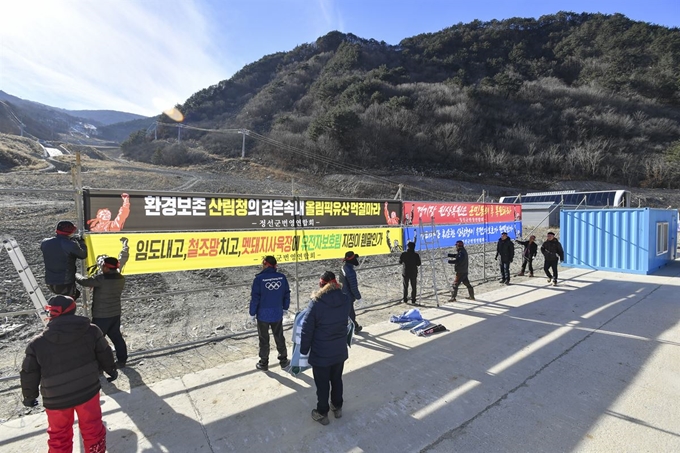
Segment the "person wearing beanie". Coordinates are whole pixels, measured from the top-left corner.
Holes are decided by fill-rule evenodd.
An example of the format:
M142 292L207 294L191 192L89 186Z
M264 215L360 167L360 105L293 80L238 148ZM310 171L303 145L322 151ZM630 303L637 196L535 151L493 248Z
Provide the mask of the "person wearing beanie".
M259 341L259 361L256 365L256 368L264 371L268 370L268 366L270 350L269 332L270 328L277 348L279 365L283 368L289 365L287 350L283 333L283 312L288 310L290 305L290 291L289 284L284 274L277 271L277 259L272 256L266 256L262 262L262 270L256 276L251 287L251 297L249 313L252 321L256 321Z
M118 272L120 265L118 259L111 257L105 257L101 263L99 273L89 278L77 273L75 278L80 285L93 288L92 315L92 322L100 328L105 336L113 343L117 360L116 364L117 368L125 367L127 360L127 345L120 331L122 310L121 305L121 298L125 283L125 277Z
M353 251L347 251L343 260L343 266L341 270L340 281L343 293L348 296L351 302L350 313L350 317L355 326L355 332L359 332L363 329L356 319L356 315L354 307L354 301L360 303L362 298L358 286L357 273L356 275L355 267L359 265L358 259L359 255L355 255Z
M43 256L45 268L45 282L50 290L55 294L72 296L76 301L81 293L75 285L76 259L85 259L87 255L87 248L82 238L76 235L78 229L71 221L61 221L57 224L55 237L44 239L40 245Z
M559 261L564 261L564 252L561 244L555 236L554 232L551 231L547 233L547 237L541 247L541 252L544 256L544 271L547 277L547 281L553 286L557 286L558 272L558 265ZM553 272L550 272L551 268Z
M514 244L506 232L502 232L500 238L497 243L497 249L495 258L497 261L500 257L500 268L501 278L499 282L506 285L510 285L510 266L514 258Z
M106 429L103 423L99 395L101 387L99 373L100 368L110 376L107 380L111 382L116 379L118 374L115 367L113 353L100 329L85 317L75 315L76 304L72 296L56 295L49 299L46 309L49 313L50 320L42 333L30 341L26 349L20 375L24 407L34 407L38 405L38 396L40 391L48 422L48 448L51 453L73 452L73 432L74 414L76 414L85 452L106 451Z
M321 277L319 283L320 289L312 295L309 311L302 325L300 351L304 355L309 354L309 363L312 367L317 396L317 405L311 414L313 420L325 425L329 424L328 412L332 410L336 419L342 417L343 397L343 385L342 376L344 364L348 357L348 345L347 341L348 326L351 303L348 297L343 293L341 284L337 282L335 274L327 270Z
M415 250L415 242L407 242L407 250L400 255L399 262L402 266L403 286L403 302L408 304L408 298L407 300L409 283L411 287L411 302L414 306L418 303L416 301L417 287L418 267L421 266L421 260L419 254Z

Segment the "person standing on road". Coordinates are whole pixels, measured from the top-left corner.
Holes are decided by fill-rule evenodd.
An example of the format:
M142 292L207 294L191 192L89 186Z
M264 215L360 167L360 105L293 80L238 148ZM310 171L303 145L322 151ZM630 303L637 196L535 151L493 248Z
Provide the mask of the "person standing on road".
M474 290L469 280L468 275L469 263L468 254L464 246L464 242L461 240L456 241L456 254L448 254L448 258L453 258L447 262L450 264L454 264L454 270L456 274L454 279L452 296L449 302L455 302L460 284L465 285L468 290L469 295L468 300L476 300L474 296Z
M55 237L44 239L40 245L43 256L45 268L45 281L50 290L56 294L70 296L77 300L80 294L75 282L76 266L76 259L85 259L87 255L87 248L81 236L77 235L77 228L71 221L61 221L57 224Z
M99 378L100 368L109 375L108 382L114 381L118 375L115 366L112 351L100 329L85 317L75 315L76 303L72 297L61 295L51 297L46 308L49 312L50 320L42 333L30 341L26 349L20 375L24 406L33 407L38 405L37 397L41 391L48 422L48 448L51 453L73 452L73 434L74 412L77 416L85 452L104 452L106 448L106 429L103 423L99 395L101 387Z
M563 249L559 241L555 238L555 234L552 232L548 232L546 242L545 240L541 247L541 251L545 258L544 271L547 277L547 281L554 286L557 285L558 273L558 262L564 260L564 254ZM550 271L550 270L552 270L552 275Z
M347 295L351 302L350 313L349 315L355 326L355 332L359 333L362 329L362 326L358 324L354 307L354 302L360 303L362 298L358 286L357 274L354 267L359 266L358 257L353 251L348 251L345 255L340 280L342 288L342 292Z
M327 271L321 276L319 284L320 290L313 295L309 311L302 326L300 349L301 355L309 354L309 363L312 367L314 379L317 390L317 407L311 413L312 419L324 425L329 425L328 411L332 410L336 418L341 418L343 402L343 385L342 376L344 364L348 357L348 317L350 312L351 302L341 289L341 285L337 282L334 273Z
M415 250L415 243L410 241L407 244L407 251L402 253L400 256L399 263L402 264L403 288L403 302L408 304L408 298L407 300L409 283L411 287L411 301L413 305L416 305L418 267L421 266L421 259L419 255Z
M527 265L529 269L529 276L534 278L534 272L532 263L537 254L538 247L535 241L536 237L533 235L531 235L528 241L515 240L516 242L524 247L523 252L523 258L521 270L517 276L524 276Z
M510 265L514 258L514 245L506 232L502 232L499 240L497 244L497 252L495 258L497 261L500 256L500 270L501 276L500 283L507 285L510 285Z
M283 333L283 312L288 310L290 305L290 291L289 284L285 275L277 271L277 259L272 256L266 256L262 262L262 271L257 274L253 282L251 292L251 299L249 313L253 322L257 321L257 326L259 342L259 361L256 365L256 368L264 371L268 370L269 355L270 351L269 330L271 329L277 349L279 363L282 368L288 366L290 362L287 357L287 350Z
M82 286L93 287L92 318L92 323L98 326L102 331L113 343L117 360L116 364L117 368L125 367L127 360L127 347L120 330L122 309L121 304L121 297L125 283L125 277L119 273L119 260L110 256L103 260L100 273L90 278L76 274L76 280Z

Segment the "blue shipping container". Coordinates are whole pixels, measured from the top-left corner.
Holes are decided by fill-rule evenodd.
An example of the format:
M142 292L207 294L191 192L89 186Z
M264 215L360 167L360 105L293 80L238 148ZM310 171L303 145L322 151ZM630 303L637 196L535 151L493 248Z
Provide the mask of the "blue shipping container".
M678 211L646 208L636 209L609 209L563 210L560 215L561 232L560 238L565 254L565 266L643 274L648 274L676 259L677 255Z

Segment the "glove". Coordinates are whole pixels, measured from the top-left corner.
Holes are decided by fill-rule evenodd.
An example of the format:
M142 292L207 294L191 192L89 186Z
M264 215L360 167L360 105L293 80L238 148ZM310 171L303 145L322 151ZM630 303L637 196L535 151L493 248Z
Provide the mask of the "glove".
M33 398L24 398L22 404L26 407L35 407L39 404L37 399Z
M118 376L118 371L114 369L112 373L108 374L111 376L105 379L109 382L112 382L116 380Z
M355 306L361 306L362 302L362 299L358 299L354 301Z
M496 255L495 258L495 260L498 260L498 255Z
M287 310L283 310L283 316L285 317L289 315L289 311Z
M252 323L256 323L257 319L255 315L251 316L250 317L249 322Z

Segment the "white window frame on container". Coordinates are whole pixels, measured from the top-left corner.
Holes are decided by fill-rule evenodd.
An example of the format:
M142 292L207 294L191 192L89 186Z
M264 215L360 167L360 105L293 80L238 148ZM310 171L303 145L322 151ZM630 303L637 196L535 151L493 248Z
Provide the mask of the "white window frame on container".
M667 254L669 246L669 222L657 222L656 252L656 256Z

